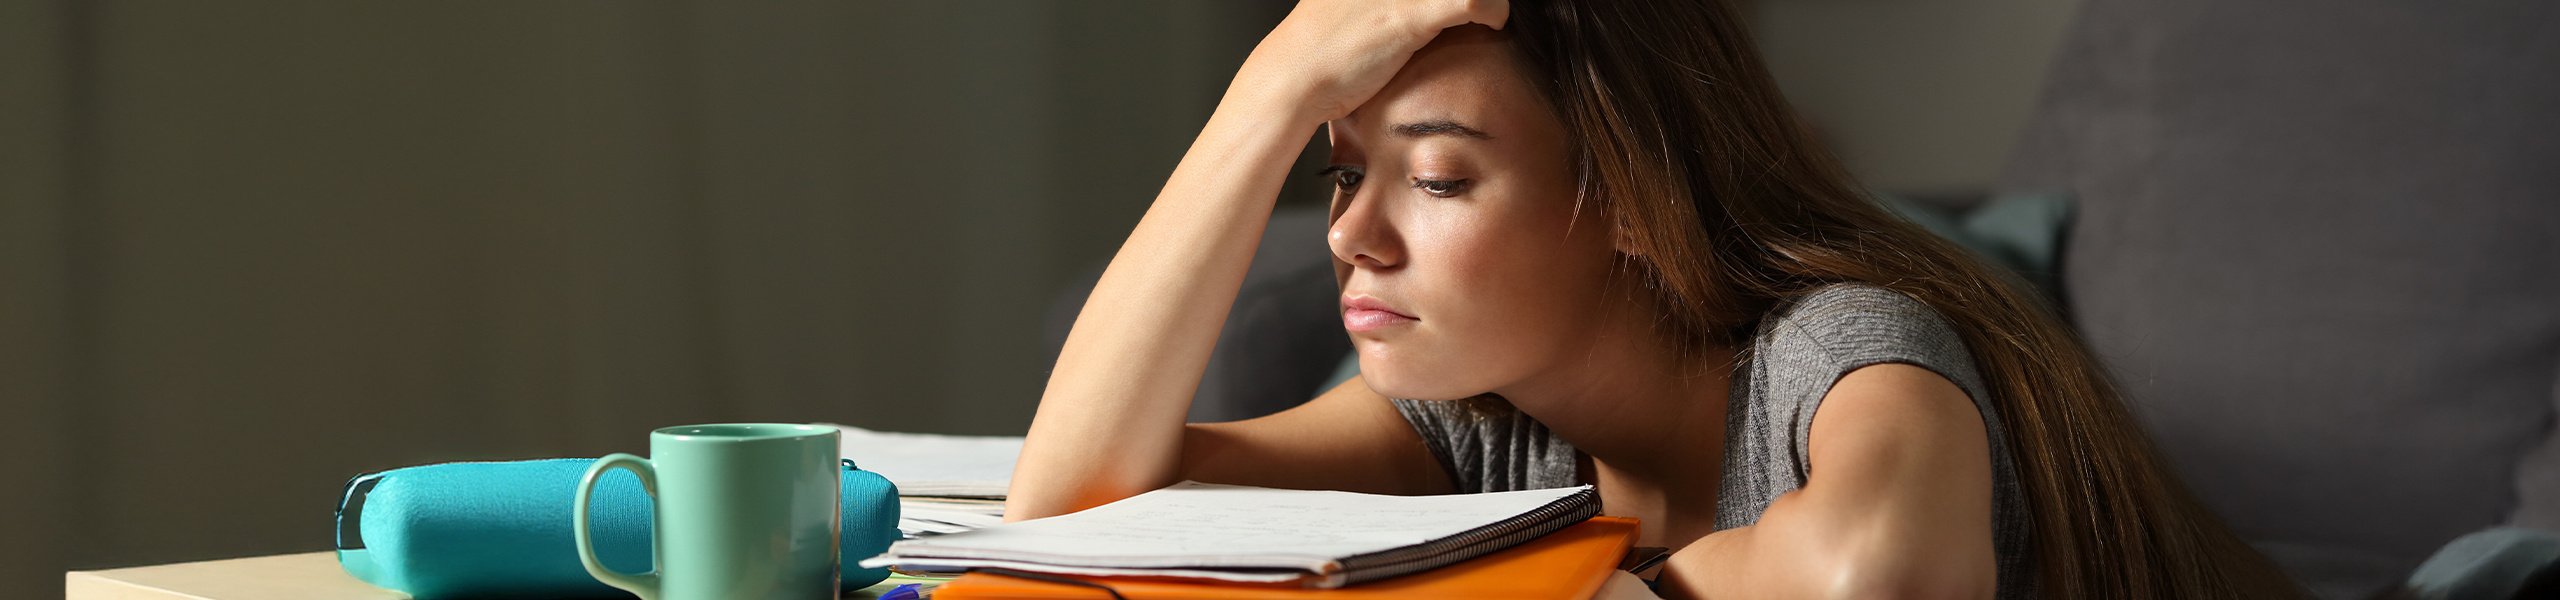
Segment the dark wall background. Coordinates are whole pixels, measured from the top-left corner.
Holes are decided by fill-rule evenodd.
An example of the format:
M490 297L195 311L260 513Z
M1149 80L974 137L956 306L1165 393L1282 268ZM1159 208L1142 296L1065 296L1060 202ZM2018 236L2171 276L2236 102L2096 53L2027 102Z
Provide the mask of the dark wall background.
M1040 320L1059 289L1106 258L1151 199L1249 48L1287 11L1288 2L445 2L0 0L0 427L0 596L37 595L65 570L325 549L337 486L355 473L426 462L640 451L649 428L700 421L823 421L946 433L1018 433L1027 422L1049 365ZM1862 171L1935 189L1988 182L1994 158L2007 149L2064 13L2029 0L1943 0L1920 32L1901 3L1804 0L1754 6L1780 77L1820 121L1891 124L1912 110L1989 125L1955 140L1905 126L1829 127ZM1917 56L1980 85L1921 94L1909 70L1847 66ZM1981 32L2029 32L1984 44ZM1319 202L1309 184L1287 201Z
M425 462L638 451L651 427L701 421L792 420L967 433L1019 432L1047 371L1038 311L1076 270L1105 257L1153 195L1246 51L1288 7L1283 3L600 3L14 2L0 21L7 47L5 266L9 485L12 580L59 577L49 571L323 548L336 487L356 472Z

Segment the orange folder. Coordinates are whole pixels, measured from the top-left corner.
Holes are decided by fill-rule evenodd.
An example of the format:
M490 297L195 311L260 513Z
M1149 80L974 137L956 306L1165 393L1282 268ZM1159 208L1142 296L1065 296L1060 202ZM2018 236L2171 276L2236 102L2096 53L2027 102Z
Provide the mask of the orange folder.
M1407 598L1584 599L1596 594L1609 574L1614 571L1637 535L1637 520L1628 518L1596 517L1510 548L1437 569L1334 589L1256 586L1251 584L1207 583L1147 578L1072 577L1110 586L1128 599L1234 599L1263 600ZM941 586L930 594L937 600L989 600L1108 599L1101 589L983 573L970 573Z

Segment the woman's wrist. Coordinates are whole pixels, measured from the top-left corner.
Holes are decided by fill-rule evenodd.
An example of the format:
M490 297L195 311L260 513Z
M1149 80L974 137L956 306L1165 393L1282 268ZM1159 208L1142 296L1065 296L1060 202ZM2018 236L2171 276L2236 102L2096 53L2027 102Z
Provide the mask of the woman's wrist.
M1178 171L1197 171L1189 174L1212 175L1233 183L1262 179L1269 189L1244 195L1258 197L1276 194L1290 164L1294 163L1321 122L1295 103L1274 98L1230 94L1214 111ZM1178 182L1186 173L1176 172Z
M1237 121L1282 128L1290 135L1303 139L1325 122L1308 100L1308 92L1262 78L1240 76L1231 82L1213 114L1213 123L1222 117Z

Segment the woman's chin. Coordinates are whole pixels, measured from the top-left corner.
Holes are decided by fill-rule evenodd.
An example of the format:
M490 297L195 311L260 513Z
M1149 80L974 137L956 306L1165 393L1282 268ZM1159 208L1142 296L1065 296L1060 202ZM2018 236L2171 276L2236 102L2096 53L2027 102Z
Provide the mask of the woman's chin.
M1450 381L1433 381L1426 377L1414 377L1393 368L1373 369L1368 361L1362 361L1362 379L1370 389L1387 398L1433 401L1463 399L1481 395L1485 390L1471 390Z

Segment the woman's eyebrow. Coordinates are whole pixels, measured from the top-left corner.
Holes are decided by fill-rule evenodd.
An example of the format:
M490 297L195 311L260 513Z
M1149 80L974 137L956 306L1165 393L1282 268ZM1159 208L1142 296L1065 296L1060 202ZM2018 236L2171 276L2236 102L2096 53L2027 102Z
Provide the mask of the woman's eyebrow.
M1397 124L1390 127L1389 131L1402 137L1415 138L1437 135L1450 135L1476 139L1492 139L1492 136L1480 130L1452 120L1439 119Z

